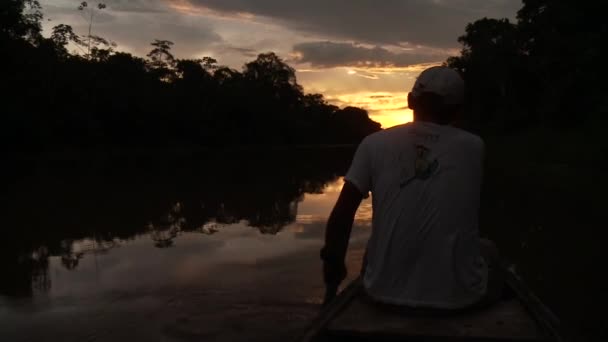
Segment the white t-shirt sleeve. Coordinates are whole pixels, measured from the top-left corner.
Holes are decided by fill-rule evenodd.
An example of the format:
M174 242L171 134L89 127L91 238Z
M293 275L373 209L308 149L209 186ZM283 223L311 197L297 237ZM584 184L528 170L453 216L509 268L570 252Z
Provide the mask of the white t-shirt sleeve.
M369 139L365 138L360 144L356 151L351 165L345 177L345 180L350 182L355 185L365 197L371 189L372 184L371 180L372 170L372 156Z

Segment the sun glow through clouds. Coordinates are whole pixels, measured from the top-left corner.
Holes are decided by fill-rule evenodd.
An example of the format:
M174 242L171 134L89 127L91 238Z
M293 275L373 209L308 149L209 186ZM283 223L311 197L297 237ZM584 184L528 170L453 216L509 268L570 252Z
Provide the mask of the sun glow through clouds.
M321 69L309 68L298 69L298 79L307 92L323 94L328 102L340 107L355 106L367 110L371 119L380 123L383 128L387 128L413 121L413 111L408 108L407 95L419 73L428 67L438 63L413 65L408 67L380 67L369 68L341 67Z
M413 121L413 114L412 110L408 108L407 101L407 92L356 92L358 93L342 94L328 97L329 102L337 105L341 107L350 106L354 106L364 108L369 112L370 118L382 124L382 128L389 128L393 126Z

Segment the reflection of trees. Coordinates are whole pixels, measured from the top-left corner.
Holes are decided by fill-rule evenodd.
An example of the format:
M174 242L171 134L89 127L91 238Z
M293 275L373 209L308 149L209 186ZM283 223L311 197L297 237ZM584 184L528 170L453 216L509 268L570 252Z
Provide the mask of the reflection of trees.
M5 294L13 296L30 296L34 290L47 291L51 285L50 278L48 272L48 264L49 250L44 247L39 247L33 248L26 253L19 250L18 246L13 245L3 246L3 250L0 252L1 264L5 264L8 266L2 269L3 275L0 285L0 294Z
M151 237L159 247L167 247L172 245L171 241L181 232L200 232L204 234L214 234L224 225L242 222L258 230L264 234L276 234L285 226L295 221L299 202L304 198L304 193L320 193L328 182L335 180L337 172L326 172L328 166L342 171L347 162L342 154L337 160L330 161L328 165L309 163L305 160L299 161L291 161L292 164L285 165L277 161L268 161L272 163L257 170L248 170L242 173L241 168L231 164L224 166L221 172L211 174L206 181L192 185L192 190L183 194L179 201L168 205L169 209L166 217L152 222L148 226L152 233ZM194 187L200 188L200 192L195 190Z
M49 289L50 279L47 274L49 256L58 256L62 265L68 269L76 269L83 258L105 252L117 246L117 241L132 239L139 235L148 234L157 247L169 247L180 232L197 232L210 235L221 231L221 225L243 222L265 234L275 234L296 218L298 204L306 193L320 193L326 184L345 172L353 150L336 149L320 152L316 150L300 150L292 156L285 150L251 150L219 153L195 161L191 158L166 158L162 164L157 160L140 160L125 165L121 160L113 162L104 159L102 169L88 167L89 162L74 162L69 167L53 166L21 181L8 196L0 198L6 221L4 227L11 227L9 238L3 241L0 250L0 267L7 273L0 285L0 294L29 295L35 289Z
M184 228L187 220L182 216L182 206L181 202L177 202L172 206L170 211L161 223L157 224L151 223L147 224L151 239L155 242L155 246L159 248L165 248L173 246L173 241Z
M98 255L107 253L110 250L118 246L118 242L113 240L109 241L95 240L87 240L81 241L65 240L61 242L61 262L63 266L69 270L75 269L78 265L80 261L85 255L90 254Z
M32 0L0 1L0 59L3 120L1 141L11 153L37 156L46 152L88 148L109 153L117 146L151 150L159 147L186 146L189 152L203 146L277 145L294 147L300 144L341 144L356 143L381 127L368 117L364 110L349 108L343 110L328 104L321 94L306 95L296 80L295 70L273 53L262 54L238 71L219 65L211 58L184 60L172 58L170 41L156 40L147 60L116 51L110 42L89 32L83 37L67 25L55 25L49 39L42 36L42 14L39 2ZM221 156L206 155L203 161L194 166L191 159L176 161L172 158L162 158L149 162L123 160L110 166L105 160L99 163L104 170L75 165L75 160L39 173L36 161L13 175L31 174L31 178L9 186L13 189L0 198L0 210L6 210L5 239L0 247L0 267L8 272L0 284L0 293L30 294L33 286L48 288L48 256L59 256L66 269L75 269L87 253L74 248L74 242L87 238L95 241L94 255L100 246L117 239L128 239L150 232L158 247L168 247L181 230L195 230L210 234L217 230L208 226L209 222L228 223L244 221L266 233L275 233L295 218L295 206L304 193L318 191L338 173L344 172L344 151L326 157L298 150L297 161L282 149L263 155L257 151L227 152ZM181 213L171 219L157 221L146 227L147 220L156 218L171 205L183 202ZM86 47L86 57L75 55L67 50L73 44ZM89 11L88 22L91 28L95 10L82 2L80 10Z
M0 285L0 295L19 296L29 296L35 291L45 291L51 288L51 279L48 273L49 257L58 256L63 267L72 271L87 254L102 254L117 246L116 241L99 241L91 240L74 244L75 241L70 239L62 240L61 235L57 235L53 240L45 241L39 240L34 236L16 234L11 241L3 243L0 250L0 265L3 275Z

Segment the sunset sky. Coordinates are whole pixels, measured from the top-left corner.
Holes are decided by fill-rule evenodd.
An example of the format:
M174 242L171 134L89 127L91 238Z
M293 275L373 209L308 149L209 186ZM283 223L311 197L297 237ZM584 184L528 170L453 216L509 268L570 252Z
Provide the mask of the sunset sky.
M107 8L96 16L93 33L116 42L120 50L144 57L150 49L150 42L157 38L174 41L174 55L179 58L197 58L208 56L216 58L220 63L240 70L244 63L254 59L260 53L274 51L296 69L299 82L307 92L322 93L331 103L341 106L353 105L367 109L371 117L386 127L411 120L411 113L407 106L406 96L419 72L426 66L444 61L448 56L457 54L460 48L457 37L463 34L467 23L483 17L513 18L521 5L521 0L318 0L297 1L276 0L105 0ZM72 25L77 33L86 34L86 22L77 9L80 0L42 0L45 16L45 33L49 33L51 27L62 23ZM89 5L95 6L98 2L89 0Z

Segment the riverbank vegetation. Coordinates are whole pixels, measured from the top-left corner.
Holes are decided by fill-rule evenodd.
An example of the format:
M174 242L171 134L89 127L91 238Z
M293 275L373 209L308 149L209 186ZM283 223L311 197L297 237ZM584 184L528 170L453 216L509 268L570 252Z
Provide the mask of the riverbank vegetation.
M588 2L581 4L567 1L526 0L517 14L517 20L514 24L507 19L495 19L483 18L467 25L465 34L458 39L463 46L461 55L447 59L446 64L462 72L467 83L468 99L468 111L471 127L486 133L506 133L519 131L533 127L543 127L576 128L592 122L606 123L606 114L608 110L608 100L605 95L605 80L608 75L608 69L601 67L608 51L604 43L608 37L608 28L602 15L608 6L601 2Z
M603 2L588 2L525 0L515 23L505 19L484 18L467 25L465 34L458 39L463 45L462 53L445 63L463 72L468 90L468 128L483 136L486 143L487 166L482 203L482 232L497 242L501 250L517 267L545 303L557 313L567 327L575 332L577 341L607 340L608 336L606 316L602 313L608 302L604 289L608 286L608 277L598 270L603 268L603 243L608 235L601 229L608 182L603 175L608 169L608 144L603 134L608 125L608 100L605 81L608 71L603 65L607 55L608 26L603 18L607 5Z
M2 144L9 152L22 151L37 153L76 147L133 146L151 148L174 146L297 145L310 144L356 144L365 136L380 129L380 125L369 118L365 110L353 107L341 108L328 104L322 94L306 94L298 83L293 69L274 53L261 54L238 71L220 64L212 58L192 59L178 59L171 53L172 41L155 40L147 57L143 58L119 51L113 42L90 32L81 35L65 24L55 25L49 38L41 35L42 8L36 0L7 0L0 3L0 71L4 77L0 86L3 102ZM91 29L95 11L105 11L103 4L93 9L83 2L77 10L87 11Z

